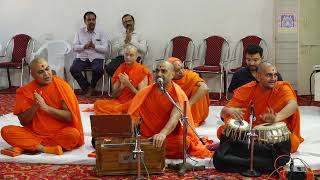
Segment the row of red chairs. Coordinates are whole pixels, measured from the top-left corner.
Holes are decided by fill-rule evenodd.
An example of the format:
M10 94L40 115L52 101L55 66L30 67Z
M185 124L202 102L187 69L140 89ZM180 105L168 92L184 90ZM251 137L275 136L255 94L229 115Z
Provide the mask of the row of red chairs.
M195 50L195 46L191 38L184 36L180 36L174 37L166 48L165 54L165 58L170 56L178 58L183 61L185 67L201 74L203 73L218 74L220 77L220 82L219 101L222 97L222 89L226 90L226 86L228 83L228 75L233 74L242 67L246 67L245 50L249 44L260 45L264 50L264 56L267 58L269 55L268 46L265 40L258 36L251 35L245 37L238 41L234 49L232 56L230 54L230 45L228 41L224 37L218 36L211 36L203 40L203 42L199 45L198 52L196 57L194 57Z
M268 52L267 44L263 39L257 36L248 36L241 39L236 46L232 57L230 57L230 44L226 39L220 36L211 36L203 40L203 41L199 47L197 56L194 59L195 46L191 38L184 36L177 36L172 39L165 50L165 57L173 56L182 60L187 68L191 69L199 73L211 73L220 75L220 100L222 97L222 84L228 84L228 80L227 75L235 73L240 68L246 65L244 51L249 44L255 44L260 45L264 48L265 52ZM0 65L0 69L6 69L9 86L10 88L12 86L9 69L21 69L20 84L21 86L24 73L24 65L29 68L28 63L26 60L27 55L33 53L34 49L34 42L32 38L25 34L18 34L11 39L7 44L4 56L3 57L12 58L7 60L2 59ZM7 56L7 52L11 52L11 56ZM198 65L193 67L193 63ZM11 50L7 49L11 46Z

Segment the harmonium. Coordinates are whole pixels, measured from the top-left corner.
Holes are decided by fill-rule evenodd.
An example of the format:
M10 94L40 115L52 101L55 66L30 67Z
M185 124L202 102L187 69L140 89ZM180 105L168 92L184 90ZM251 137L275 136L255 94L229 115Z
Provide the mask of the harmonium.
M98 176L113 175L126 175L137 174L138 170L137 168L138 158L138 155L132 151L136 151L136 139L134 136L134 127L130 115L91 115L90 118L91 121L92 137L96 139L96 162L95 171ZM141 139L140 147L143 152L140 156L141 168L141 173L147 174L160 174L164 172L165 166L165 148L164 144L160 149L153 146L152 140L146 139Z

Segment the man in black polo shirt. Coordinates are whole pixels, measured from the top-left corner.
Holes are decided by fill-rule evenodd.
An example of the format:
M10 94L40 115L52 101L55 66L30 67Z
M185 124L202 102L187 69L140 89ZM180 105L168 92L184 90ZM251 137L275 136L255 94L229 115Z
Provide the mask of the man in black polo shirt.
M248 45L247 49L245 50L247 67L243 67L236 72L233 76L230 84L228 88L228 96L230 99L233 95L233 91L239 87L244 85L252 81L256 81L257 66L263 61L263 50L260 46L251 44L252 45ZM283 80L280 74L278 72L278 81L282 81Z

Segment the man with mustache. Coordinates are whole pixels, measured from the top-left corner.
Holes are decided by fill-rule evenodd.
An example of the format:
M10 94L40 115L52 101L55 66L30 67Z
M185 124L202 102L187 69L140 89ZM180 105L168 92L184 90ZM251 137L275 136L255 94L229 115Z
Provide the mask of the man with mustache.
M146 42L141 35L135 31L135 20L133 16L129 14L125 14L122 18L122 23L125 30L125 31L120 34L116 39L112 47L113 50L116 51L118 56L116 58L112 59L110 63L106 66L106 71L110 76L114 76L113 75L116 70L124 61L124 49L126 46L130 44L135 46L138 50L138 62L139 62L147 50L147 46Z
M5 141L16 149L32 151L39 151L51 154L62 155L64 150L71 150L84 144L84 137L78 102L76 97L72 89L67 82L57 76L53 76L50 68L46 60L41 58L37 58L30 63L31 75L35 79L26 85L19 88L16 92L16 102L13 114L18 116L21 126L8 125L1 129L1 136Z
M70 68L70 71L72 75L76 80L80 86L82 90L86 93L86 96L91 96L94 90L98 80L102 77L103 73L103 69L105 56L108 50L108 43L106 35L103 31L98 30L95 28L96 24L96 13L89 11L84 14L84 22L86 26L81 28L79 32L76 33L75 38L73 45L73 48L76 53L76 58ZM84 76L82 72L86 67L91 67L92 71L92 78L90 84Z
M228 97L232 97L234 90L252 81L256 81L257 68L259 64L263 61L263 50L260 46L252 44L250 44L245 51L247 67L244 67L240 69L233 75L232 79L228 88ZM282 81L283 80L280 74L278 72L278 81Z

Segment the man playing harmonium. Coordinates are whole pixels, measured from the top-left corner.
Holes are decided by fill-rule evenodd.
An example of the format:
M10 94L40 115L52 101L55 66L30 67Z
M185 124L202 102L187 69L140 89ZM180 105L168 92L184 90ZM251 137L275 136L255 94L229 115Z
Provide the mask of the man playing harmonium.
M154 146L159 148L164 144L166 144L165 150L167 158L183 158L183 128L179 122L180 114L178 110L173 105L166 96L160 89L159 84L153 84L143 89L134 97L130 106L128 112L135 121L141 117L140 133L142 137L152 138ZM188 100L188 98L180 87L172 81L175 73L172 63L164 61L157 64L155 75L157 80L160 76L163 80L163 86L173 99L176 102L182 107L184 101L188 101L187 112L190 124L194 127L194 123L192 118L190 106ZM190 155L201 158L209 157L213 154L206 148L206 146L201 144L195 133L189 128L187 135L187 148Z
M274 65L267 62L263 62L258 66L257 77L257 82L253 81L236 89L233 97L229 103L221 110L221 117L226 124L220 127L217 132L218 138L220 138L220 146L215 153L214 162L216 168L223 171L227 171L238 172L244 169L243 163L249 165L249 158L250 151L248 147L248 140L247 133L249 129L249 122L253 115L257 118L253 121L252 126L258 136L254 147L254 163L256 167L258 162L262 162L262 171L269 171L273 170L273 164L275 159L279 156L285 154L290 156L290 152L296 152L303 139L300 135L300 115L297 102L296 94L288 82L282 81L277 81L277 71ZM226 148L234 149L222 155L221 152L227 152ZM227 163L231 163L232 167L226 169ZM272 163L270 169L268 169L268 163Z

